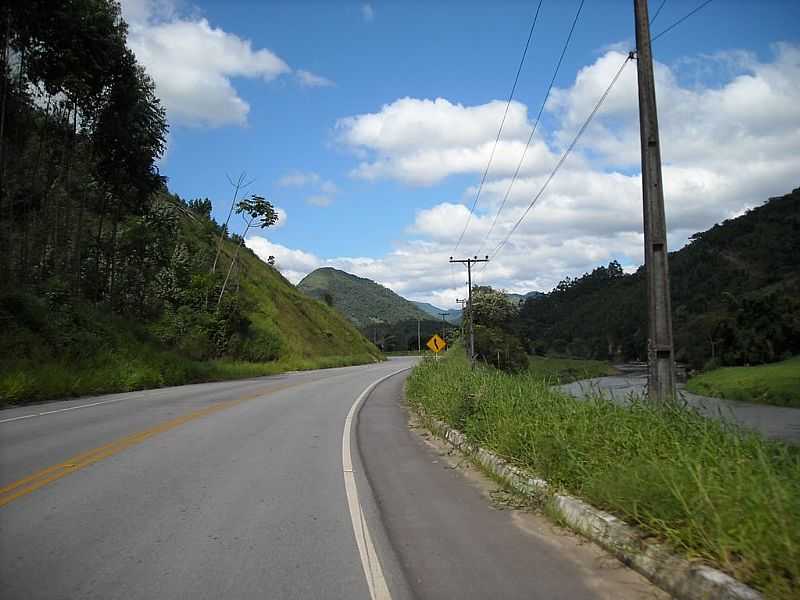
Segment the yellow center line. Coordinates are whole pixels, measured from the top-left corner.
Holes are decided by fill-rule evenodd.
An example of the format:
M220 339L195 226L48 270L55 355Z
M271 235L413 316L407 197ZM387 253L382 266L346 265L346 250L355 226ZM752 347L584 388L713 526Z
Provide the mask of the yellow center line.
M109 457L113 456L154 436L174 429L186 423L221 411L247 401L301 385L306 382L300 382L282 385L242 396L236 399L217 403L159 424L147 429L124 437L94 449L76 455L60 463L43 469L10 484L0 488L0 508L19 498L68 475Z

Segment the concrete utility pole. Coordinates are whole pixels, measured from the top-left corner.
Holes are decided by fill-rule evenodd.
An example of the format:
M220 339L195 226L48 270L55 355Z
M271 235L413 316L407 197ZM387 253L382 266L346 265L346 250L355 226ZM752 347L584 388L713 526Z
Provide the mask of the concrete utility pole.
M418 323L418 328L417 334L418 332L418 355L421 355L421 346L420 327L420 320L419 318L417 319Z
M647 0L634 0L637 66L639 98L645 252L645 263L648 287L648 315L649 319L648 354L649 375L648 396L651 400L672 401L675 397L675 378L668 259L658 123L653 71Z
M472 265L476 263L488 262L489 258L488 255L481 259L476 256L472 258L454 260L451 255L449 263L461 263L466 264L468 272L468 294L467 303L469 318L469 355L470 363L474 364L475 353L474 348L474 324L472 316L472 294L471 271ZM462 323L463 321L463 313L462 315Z

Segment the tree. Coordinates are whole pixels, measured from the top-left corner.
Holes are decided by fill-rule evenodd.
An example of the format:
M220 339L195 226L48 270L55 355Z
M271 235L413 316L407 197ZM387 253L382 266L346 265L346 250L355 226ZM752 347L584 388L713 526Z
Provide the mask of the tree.
M273 206L270 202L266 201L264 197L254 194L241 200L237 205L235 210L236 214L247 215L246 226L240 241L236 246L235 252L218 297L217 308L219 308L233 268L237 260L239 251L245 239L250 228L254 226L261 229L264 229L275 224L278 219L278 215Z

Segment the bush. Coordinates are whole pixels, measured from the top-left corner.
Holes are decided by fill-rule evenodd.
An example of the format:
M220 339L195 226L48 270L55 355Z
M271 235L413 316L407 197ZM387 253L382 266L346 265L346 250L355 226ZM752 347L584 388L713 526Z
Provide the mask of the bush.
M497 328L475 325L475 352L482 359L496 368L511 372L520 371L528 367L528 357L520 340L516 337Z

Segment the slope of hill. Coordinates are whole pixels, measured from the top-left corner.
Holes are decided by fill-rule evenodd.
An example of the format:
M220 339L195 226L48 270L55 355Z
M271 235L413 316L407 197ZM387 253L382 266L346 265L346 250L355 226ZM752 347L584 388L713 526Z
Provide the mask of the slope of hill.
M300 291L311 297L328 303L343 314L358 327L363 328L374 324L393 323L409 319L429 319L430 315L389 289L369 279L363 278L329 267L322 267L308 274L297 286Z
M159 303L136 310L136 303L121 311L110 312L107 306L69 295L63 287L34 287L0 292L0 321L6 324L0 354L0 404L152 387L197 381L261 375L290 370L371 362L381 357L380 352L335 310L302 294L276 270L265 263L246 247L241 247L221 306L215 307L222 280L235 255L238 239L225 239L216 275L208 274L221 228L205 212L211 204L195 209L198 203L186 203L174 196L162 193L159 210L171 212L177 224L167 254L173 256L169 264L150 279L149 286L161 286L149 301Z
M687 246L669 255L675 349L677 358L699 368L709 361L726 365L756 364L775 361L800 352L800 188L786 195L774 198L742 215L694 235ZM519 328L533 351L565 353L592 358L644 358L646 343L646 312L644 271L626 275L616 262L577 279L566 279L544 297L528 299L521 310Z
M457 324L461 322L462 311L459 309L451 309L445 310L428 303L416 301L412 301L412 303L435 319L441 319L442 313L446 313L445 318L446 321L453 324Z

